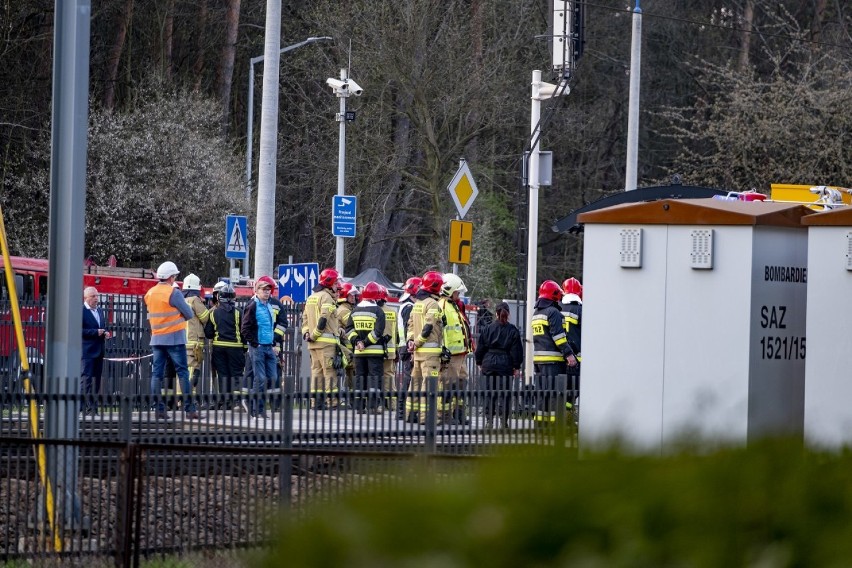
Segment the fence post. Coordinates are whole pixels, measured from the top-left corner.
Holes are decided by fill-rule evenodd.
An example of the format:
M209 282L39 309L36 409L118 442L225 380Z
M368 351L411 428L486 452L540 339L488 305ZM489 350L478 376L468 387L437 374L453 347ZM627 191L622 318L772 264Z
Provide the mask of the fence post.
M131 439L132 409L130 398L127 394L121 394L119 400L119 406L120 410L119 414L120 426L120 433L119 431L120 440L129 443Z
M115 539L116 560L115 565L120 568L130 568L133 558L131 546L134 541L133 533L134 505L136 493L134 489L137 468L136 464L138 457L138 446L129 443L121 450L120 465L120 474L119 478L123 483L122 490L118 492L116 528ZM141 507L141 503L136 503L136 507Z
M555 447L561 449L565 447L566 435L567 413L566 409L567 393L567 375L561 374L556 377L555 385L556 389L556 402Z
M426 382L427 384L427 405L425 425L426 430L425 435L425 452L433 455L436 451L437 408L437 402L438 392L437 394L438 381L438 377L428 377Z
M293 428L295 376L284 375L282 379L281 408L282 432L281 447L289 450L292 449L294 432ZM292 463L293 457L290 453L279 457L279 493L282 507L289 507L292 490Z

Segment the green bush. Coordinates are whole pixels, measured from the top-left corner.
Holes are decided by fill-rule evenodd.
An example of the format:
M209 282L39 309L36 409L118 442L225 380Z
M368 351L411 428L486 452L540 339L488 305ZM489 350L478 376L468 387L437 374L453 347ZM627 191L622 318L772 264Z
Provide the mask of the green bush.
M438 475L434 463L421 462L396 485L386 485L344 496L333 503L317 506L305 517L283 523L275 546L263 559L264 566L292 565L310 567L379 567L656 566L720 567L735 566L847 566L852 561L852 460L848 454L824 454L802 450L800 442L778 441L746 449L721 449L705 455L696 452L656 458L628 456L613 452L577 460L565 455L487 458L464 463L463 474Z

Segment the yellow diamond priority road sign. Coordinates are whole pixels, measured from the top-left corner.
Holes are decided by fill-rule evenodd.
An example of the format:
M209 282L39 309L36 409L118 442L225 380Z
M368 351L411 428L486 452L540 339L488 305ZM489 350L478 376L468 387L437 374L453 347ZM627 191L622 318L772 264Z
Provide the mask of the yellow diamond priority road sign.
M463 219L478 194L478 189L471 173L467 165L466 161L462 160L459 168L448 187L450 193L456 206L460 218Z

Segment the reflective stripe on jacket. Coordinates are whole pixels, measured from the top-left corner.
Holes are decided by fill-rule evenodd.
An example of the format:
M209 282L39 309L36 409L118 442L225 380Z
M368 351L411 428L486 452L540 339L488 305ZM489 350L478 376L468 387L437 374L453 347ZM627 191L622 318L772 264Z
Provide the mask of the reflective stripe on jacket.
M145 300L148 310L147 318L151 327L151 332L153 336L164 335L180 331L185 329L185 319L178 309L170 304L170 298L174 289L168 284L160 283L151 288L145 295Z
M540 299L536 304L536 308L531 321L531 326L533 338L533 359L535 363L551 363L564 361L567 356L574 353L568 343L564 327L564 320L561 312L554 302Z
M354 349L354 357L375 356L384 357L385 349L382 332L386 324L384 311L374 303L369 301L361 301L354 309L350 317L350 323L346 334L352 346L362 341L365 346L363 350Z

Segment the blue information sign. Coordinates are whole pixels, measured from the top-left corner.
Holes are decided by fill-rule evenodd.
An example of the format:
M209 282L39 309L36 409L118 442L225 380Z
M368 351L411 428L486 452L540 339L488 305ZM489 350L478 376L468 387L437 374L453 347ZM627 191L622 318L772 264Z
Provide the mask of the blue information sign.
M319 274L319 267L318 263L302 263L300 264L283 264L278 266L278 287L279 297L288 296L296 303L301 303L305 301L318 282Z
M333 197L332 235L336 237L356 237L357 197L345 195L343 196L337 195Z
M228 215L226 219L225 245L225 257L229 259L237 259L246 260L248 255L247 234L247 218L244 216Z

